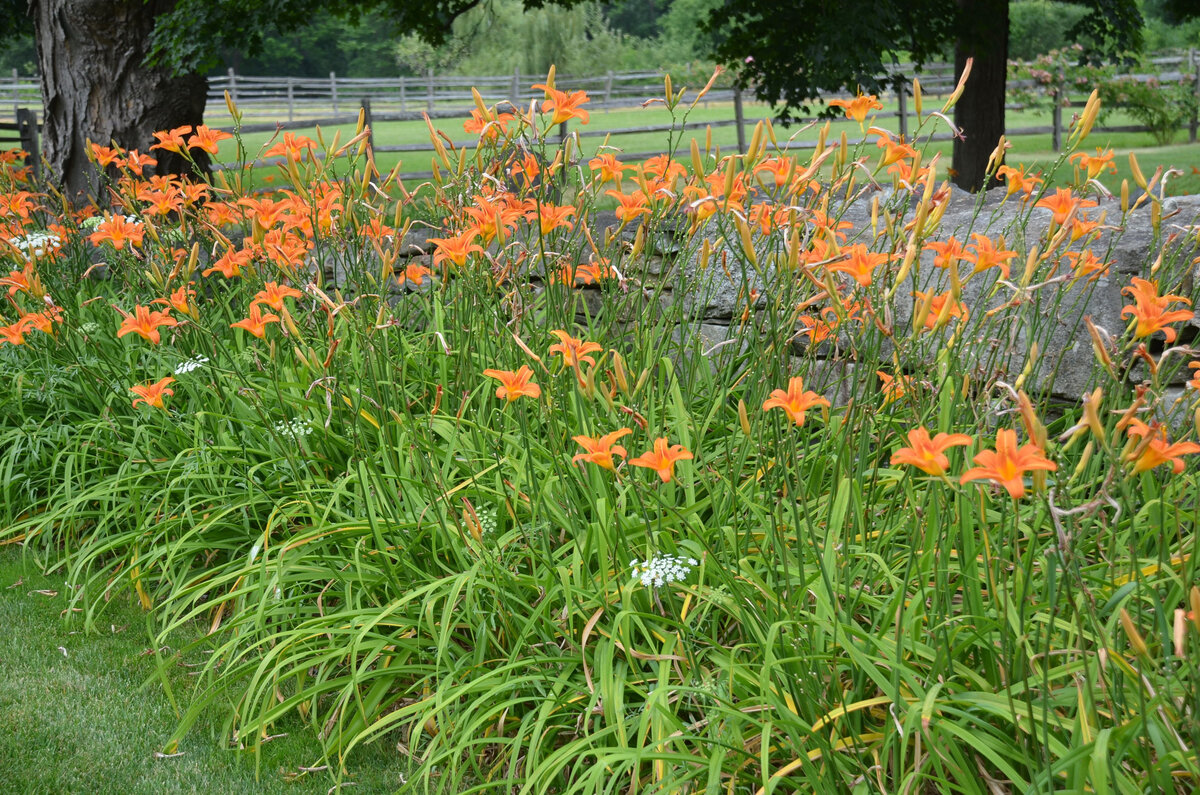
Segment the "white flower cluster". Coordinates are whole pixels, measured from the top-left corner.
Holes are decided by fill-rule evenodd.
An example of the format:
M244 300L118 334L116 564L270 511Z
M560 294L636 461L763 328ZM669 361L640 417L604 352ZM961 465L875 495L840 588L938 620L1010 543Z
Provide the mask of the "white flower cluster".
M210 361L208 357L202 356L196 356L196 357L183 361L175 369L173 374L177 376L189 373L201 367Z
M481 534L486 535L494 533L497 529L497 512L495 508L476 510L476 516L479 522Z
M667 554L661 554L643 561L634 561L630 564L633 571L633 580L640 580L643 586L658 588L664 585L682 581L687 577L693 567L699 564L695 558L678 556Z
M43 231L35 231L24 236L12 237L7 240L10 244L21 251L27 260L32 257L42 257L49 251L61 249L62 240L58 235Z
M275 423L274 429L278 434L295 438L300 438L308 435L312 432L312 428L306 421L297 419L289 421L282 421Z

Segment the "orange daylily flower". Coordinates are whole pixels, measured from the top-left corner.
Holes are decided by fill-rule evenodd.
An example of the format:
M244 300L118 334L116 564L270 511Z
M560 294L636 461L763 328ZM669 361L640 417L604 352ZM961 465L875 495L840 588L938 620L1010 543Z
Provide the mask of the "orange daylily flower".
M598 172L601 183L613 181L620 185L624 171L634 169L634 166L621 163L616 156L610 153L605 153L597 156L588 161L588 167L593 172Z
M972 233L974 241L970 247L975 251L975 266L973 272L977 273L992 267L997 267L1001 270L1002 278L1007 279L1010 274L1009 260L1017 257L1017 251L1002 249L988 236L978 233ZM1003 246L1004 242L1001 237L999 246Z
M132 246L141 246L144 235L144 228L143 224L130 221L122 214L109 217L98 225L95 232L89 236L89 240L95 245L99 245L107 240L116 250L122 250L127 242Z
M435 245L434 263L439 264L448 260L455 265L461 267L465 264L469 255L473 253L481 253L485 250L478 244L473 242L479 231L472 229L454 237L440 238L431 237L427 241Z
M536 218L539 223L540 232L544 237L556 228L564 227L569 230L573 229L573 224L568 218L576 213L576 208L571 205L556 206L551 204L541 204L531 215L531 219Z
M508 123L516 117L510 113L499 113L489 117L482 116L477 108L470 111L471 118L465 121L463 125L465 133L475 134L485 141L495 140L506 128Z
M754 167L754 174L764 173L769 174L776 189L782 187L787 181L788 176L793 173L797 168L795 161L787 156L779 156L766 159Z
M411 283L416 286L421 286L425 278L431 274L431 270L425 266L414 264L405 265L404 271L396 273L396 277L399 284Z
M153 135L157 142L149 147L151 150L158 149L179 153L181 153L185 145L184 135L192 131L192 125L186 125L169 130L159 131L154 132Z
M256 302L250 306L248 317L230 324L230 328L241 328L255 336L261 339L265 337L265 328L268 323L280 322L280 317L272 313L263 314Z
M973 440L969 435L958 433L954 434L940 433L931 438L927 429L922 426L907 432L909 446L901 448L894 452L891 458L891 465L906 464L914 466L931 475L940 477L944 476L950 462L944 452L951 447L971 445Z
M284 311L284 298L303 298L303 293L286 285L281 285L275 282L266 282L263 289L257 293L252 300L252 305L264 304L278 311Z
M29 263L24 266L21 271L12 270L7 277L0 277L0 287L4 286L8 286L8 295L12 296L19 292L29 292L33 282L37 277L33 264Z
M604 279L613 278L617 276L616 272L608 263L607 257L600 262L595 262L581 263L576 267L575 276L576 281L586 285L596 283Z
M504 371L493 369L485 369L482 375L497 379L501 382L501 386L497 389L496 396L500 398L505 398L508 404L524 396L536 399L541 395L541 387L531 381L534 371L527 365L523 365L516 371Z
M941 268L949 268L954 265L960 260L970 262L974 261L971 255L967 253L962 243L952 236L944 241L929 241L922 249L935 251L934 266Z
M165 305L185 314L190 314L192 307L191 300L195 297L196 291L188 285L182 285L165 298L154 299L151 303Z
M563 358L564 364L568 367L576 367L585 362L594 366L595 362L590 353L602 351L603 347L597 343L571 337L565 330L554 330L549 332L559 338L560 342L549 346L549 353L559 353Z
M1117 173L1117 168L1113 162L1114 153L1111 148L1102 151L1100 147L1096 147L1096 155L1089 155L1082 152L1078 152L1070 156L1069 160L1076 162L1079 167L1086 170L1088 180L1095 179L1106 168L1112 173Z
M117 333L118 338L130 333L136 333L151 343L158 345L161 341L161 334L158 330L162 326L173 327L178 326L178 321L171 317L168 311L162 311L152 310L145 306L137 305L132 315L126 314Z
M133 408L143 402L149 406L165 410L164 396L173 395L174 391L167 386L176 381L174 377L168 376L155 383L130 387L130 391L138 396L132 402Z
M590 100L585 91L566 92L555 89L544 84L532 85L532 89L544 89L546 98L542 104L543 110L553 110L552 124L558 124L573 118L577 118L584 124L589 123L589 112L578 107Z
M280 156L297 161L301 160L306 152L311 156L317 145L316 141L306 136L298 136L290 132L284 132L282 141L278 141L261 156L267 158Z
M663 483L669 482L673 476L674 466L677 461L693 459L694 455L680 444L669 445L667 439L659 437L655 440L653 449L637 457L628 460L629 465L653 469L660 478Z
M1035 204L1035 208L1043 208L1052 211L1053 224L1062 225L1072 210L1098 207L1097 202L1076 197L1070 189L1058 188L1053 196L1044 197Z
M1091 280L1095 280L1107 272L1111 263L1102 261L1089 249L1082 252L1067 252L1064 256L1069 261L1072 271L1072 279L1087 277Z
M915 291L911 294L916 298L916 311L920 310L926 300L930 301L929 310L924 319L923 325L927 330L934 331L945 325L952 318L958 318L965 322L969 317L969 312L966 306L960 301L954 300L951 291L949 291L929 297L929 292Z
M1019 499L1025 495L1023 476L1026 471L1056 471L1057 465L1045 457L1043 450L1037 444L1027 443L1018 448L1016 432L1010 429L998 429L995 450L986 450L976 455L973 460L978 466L961 475L960 484L978 480L991 480L1004 487L1013 499Z
M89 152L90 156L102 170L103 169L119 162L122 152L118 149L106 147L93 143L89 143Z
M41 312L24 314L17 323L24 324L26 330L36 330L49 335L54 336L54 323L62 323L62 310L55 306Z
M154 158L147 155L142 155L137 149L126 151L124 160L117 164L127 169L137 176L142 176L145 166L156 166L158 161Z
M914 389L914 380L912 376L905 375L893 376L882 371L875 371L882 382L880 388L883 398L883 406L901 399Z
M617 219L624 224L638 217L649 213L648 202L646 195L638 189L628 195L619 191L609 189L605 195L613 196L619 202L615 212Z
M776 408L782 409L798 428L804 424L806 412L815 406L830 407L830 402L825 398L812 391L804 390L802 377L794 376L789 379L787 390L777 389L772 391L762 407L764 411Z
M233 138L232 134L219 130L210 128L205 125L198 125L195 129L195 134L188 138L186 146L190 149L200 149L212 155L218 154L220 141Z
M837 99L831 100L827 103L829 107L841 107L844 111L847 119L852 119L862 125L868 113L872 110L883 109L882 104L875 95L866 95L860 94L851 100Z
M5 343L13 345L21 345L26 343L25 334L28 329L27 323L23 320L19 320L6 326L0 326L0 343Z
M586 452L574 455L571 462L588 461L611 471L615 471L614 456L618 455L623 458L627 457L627 452L623 446L613 444L619 439L633 432L630 428L622 428L618 430L597 438L580 435L572 437L574 441L583 446Z
M248 267L256 253L255 248L245 248L237 250L229 249L208 268L203 271L202 275L206 277L218 271L225 279L232 279L240 276L243 267Z
M1177 332L1166 324L1190 320L1194 317L1194 312L1187 310L1166 311L1172 303L1179 302L1190 305L1190 299L1177 295L1158 296L1158 287L1156 283L1133 276L1132 285L1123 288L1122 293L1131 295L1135 301L1135 305L1127 305L1122 308L1121 316L1132 315L1137 319L1134 338L1150 336L1161 329L1168 343L1174 342Z
M1189 442L1168 443L1165 427L1158 423L1147 424L1140 420L1132 419L1126 433L1131 436L1142 436L1143 441L1128 452L1125 461L1133 463L1133 473L1144 472L1166 463L1171 463L1174 475L1184 471L1185 465L1179 456L1200 452L1200 444Z
M1018 168L1003 165L997 171L997 178L1006 180L1006 200L1018 191L1024 191L1026 201L1037 185L1043 182L1043 178L1025 174L1025 165Z
M1188 364L1188 368L1194 371L1193 377L1186 382L1186 386L1191 389L1200 390L1200 361L1193 361Z
M903 160L916 157L916 151L913 147L904 143L903 139L893 141L889 133L880 130L880 137L876 145L884 151L882 165L889 166Z
M870 252L865 244L855 244L844 251L848 258L844 261L826 266L829 271L844 272L850 275L862 286L866 287L871 285L873 272L879 265L889 261L892 257L885 253Z

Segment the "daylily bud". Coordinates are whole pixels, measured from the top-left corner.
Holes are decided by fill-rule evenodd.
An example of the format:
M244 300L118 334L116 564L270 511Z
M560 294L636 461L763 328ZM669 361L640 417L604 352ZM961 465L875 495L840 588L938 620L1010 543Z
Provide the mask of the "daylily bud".
M973 58L967 58L956 88L942 108L941 112L945 114L955 105L965 89L966 83L970 75L973 65Z
M1094 450L1094 441L1089 440L1084 449L1079 461L1070 477L1068 482L1072 483L1079 478L1086 469Z
M1200 587L1193 586L1190 591L1189 596L1191 611L1191 619L1194 627L1200 633Z
M1075 132L1077 136L1077 143L1081 143L1089 134L1098 116L1101 104L1098 89L1094 89L1086 102L1084 110L1078 126Z
M698 180L703 179L704 172L703 163L699 150L699 146L697 140L693 137L691 141L691 156L693 172L693 176Z
M614 350L612 352L614 375L618 387L623 394L629 396L629 385L627 375L623 358L620 353Z
M1140 633L1137 629L1127 611L1123 608L1119 612L1119 617L1123 630L1126 635L1135 654L1142 657L1148 657L1148 648Z
M1138 186L1144 190L1148 190L1148 183L1139 165L1135 153L1129 152L1129 159L1130 169L1135 182Z
M738 413L739 423L742 431L747 437L751 436L751 426L749 420L746 406L743 400L739 398L738 403Z
M923 100L921 86L918 78L914 78L913 83L913 92L915 112L919 122L923 107Z

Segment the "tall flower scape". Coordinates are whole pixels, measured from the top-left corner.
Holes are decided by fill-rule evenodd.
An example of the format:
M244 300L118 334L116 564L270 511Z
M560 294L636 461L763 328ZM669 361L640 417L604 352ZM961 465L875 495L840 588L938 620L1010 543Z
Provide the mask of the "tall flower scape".
M959 94L932 111L916 86L917 131L908 141L880 127L875 96L839 103L846 115L789 142L761 122L744 154L683 136L680 125L704 94L665 84L663 103L675 121L661 154L641 162L558 129L589 122L587 93L557 90L553 71L522 107L477 105L463 128L479 142L459 149L430 123L433 177L419 183L377 170L364 125L352 137L284 135L261 151L278 165L226 169L207 182L152 176L157 150L245 153L233 102L233 134L203 127L162 131L144 153L91 146L102 177L93 206L69 209L6 153L0 173L0 541L61 569L84 627L102 626L109 599L135 598L149 614L161 666L192 665L199 681L163 754L211 739L188 730L200 715L215 715L233 751L252 751L281 731L312 731L334 783L353 783L357 749L382 742L409 785L440 792L906 792L1193 791L1200 786L1200 591L1196 586L1199 351L1192 347L1195 221L1163 210L1162 173L1107 185L1112 151L1084 149L1099 106L1094 97L1077 121L1059 168L1037 173L1005 163L1001 140L990 169L1006 186L956 215L945 163L926 146ZM1111 267L1121 237L1136 224L1150 230L1150 252L1137 274ZM1069 402L1048 399L1064 388L1064 344L1088 361ZM1109 284L1121 314L1108 322L1088 308Z

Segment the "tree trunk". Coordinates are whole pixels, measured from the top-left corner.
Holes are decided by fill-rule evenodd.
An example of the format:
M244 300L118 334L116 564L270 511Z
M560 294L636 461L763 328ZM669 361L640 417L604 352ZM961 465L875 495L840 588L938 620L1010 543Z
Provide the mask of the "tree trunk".
M957 0L960 14L955 52L956 75L961 75L968 57L975 58L964 92L954 108L954 122L963 132L965 140L954 140L952 163L955 184L972 192L985 188L987 162L1005 128L1005 110L1009 21L1007 0Z
M202 123L207 91L207 78L196 73L173 77L167 67L148 67L145 61L156 16L170 11L177 0L43 0L33 3L40 75L45 110L44 151L51 174L74 204L85 200L98 189L97 173L87 157L87 142L138 150L145 154L154 140L152 132ZM185 174L190 168L181 156L155 149L151 154L160 161L154 172Z

